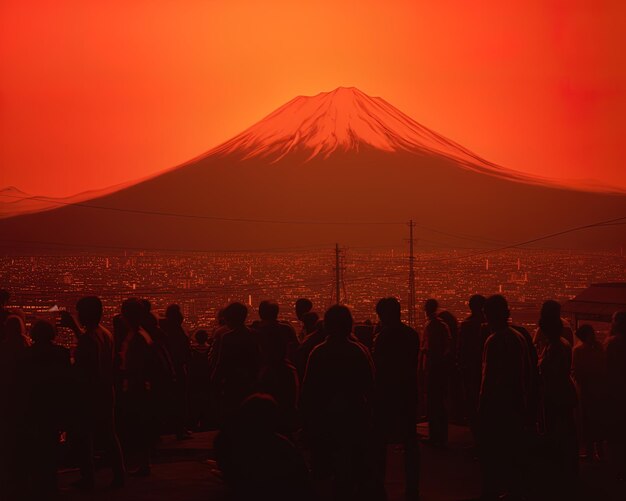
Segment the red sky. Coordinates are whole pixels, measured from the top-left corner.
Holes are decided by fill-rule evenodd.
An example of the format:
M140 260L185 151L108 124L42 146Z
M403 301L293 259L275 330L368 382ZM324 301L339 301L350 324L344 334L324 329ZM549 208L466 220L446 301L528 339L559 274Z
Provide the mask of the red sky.
M152 0L127 2L3 0L0 4L0 186L13 185L34 194L65 195L140 178L186 160L235 135L296 95L311 95L341 86L355 86L369 95L380 96L421 123L449 137L494 162L526 172L567 179L594 178L605 184L626 187L626 145L623 121L626 116L626 62L624 32L626 5L622 0L529 0L504 2L500 0L374 1L192 1Z

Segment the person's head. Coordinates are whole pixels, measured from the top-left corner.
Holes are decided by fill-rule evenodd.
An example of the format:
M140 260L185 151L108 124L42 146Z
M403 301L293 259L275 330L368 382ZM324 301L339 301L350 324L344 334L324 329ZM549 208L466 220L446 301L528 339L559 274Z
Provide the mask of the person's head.
M139 299L143 306L145 311L150 312L151 312L152 307L151 303L148 299L143 298Z
M197 330L194 336L197 343L197 344L201 345L205 345L208 341L209 337L208 331L204 329L200 329L198 330Z
M10 294L8 290L4 289L0 289L0 308L5 307L8 303L10 298Z
M401 306L399 301L394 297L386 297L379 300L376 306L376 312L382 324L398 324L401 320Z
M313 307L312 301L306 298L299 298L295 303L295 310L297 318L302 322L303 315L311 311Z
M455 337L458 329L458 322L455 316L451 312L447 310L443 310L438 313L437 317L443 322L447 325L452 335Z
M176 325L182 325L184 318L180 306L177 304L170 304L166 309L165 316L168 321L173 323Z
M158 320L156 316L151 312L145 310L145 306L142 304L143 309L142 310L142 319L141 324L144 329L149 332L154 332L159 326Z
M550 343L556 341L560 339L563 331L563 323L560 316L549 315L539 319L538 325L542 332Z
M319 315L315 312L309 311L311 312L306 313L302 316L302 320L304 327L307 333L313 332L316 328L319 321Z
M226 325L226 322L224 316L224 308L222 308L218 310L216 316L216 321L218 326L222 326Z
M278 317L279 309L279 305L275 302L267 300L263 300L259 305L258 311L260 319L264 321L276 321Z
M26 331L24 321L20 316L16 315L10 315L5 322L4 331L5 339L10 340L19 338L24 336Z
M347 306L337 304L330 307L326 312L324 318L324 328L330 337L347 337L351 334L353 323L353 318L350 310Z
M140 327L142 320L144 316L144 308L141 302L138 298L129 298L123 301L121 309L122 316L126 322L131 328L136 329Z
M84 327L89 328L97 327L101 320L103 312L103 306L101 300L96 296L87 296L80 299L79 300L76 305L76 309L78 314L78 320Z
M553 300L548 300L543 303L540 314L540 318L548 320L559 318L560 320L561 312L561 305L557 301Z
M425 301L424 306L424 310L427 316L427 317L431 318L435 316L439 307L438 301L434 298L430 298Z
M262 393L255 393L246 398L242 403L236 413L233 421L239 431L247 434L268 433L274 433L278 427L279 421L279 411L276 401L271 395Z
M611 334L616 335L626 335L626 310L624 310L615 312L612 319Z
M38 344L42 344L51 343L56 336L56 329L54 325L50 322L46 320L37 320L32 326L30 330L30 336L34 343Z
M474 294L476 295L471 296L469 300L469 308L473 315L484 315L484 310L486 298L482 295L478 294Z
M578 339L585 344L593 344L595 341L595 331L593 327L589 324L583 324L576 330L575 334Z
M226 325L230 328L236 328L244 325L247 317L248 312L247 307L243 304L239 302L233 302L228 305L224 310L224 317Z
M507 326L510 316L510 312L507 300L504 296L497 294L486 299L485 304L485 315L490 328L493 330L498 330Z

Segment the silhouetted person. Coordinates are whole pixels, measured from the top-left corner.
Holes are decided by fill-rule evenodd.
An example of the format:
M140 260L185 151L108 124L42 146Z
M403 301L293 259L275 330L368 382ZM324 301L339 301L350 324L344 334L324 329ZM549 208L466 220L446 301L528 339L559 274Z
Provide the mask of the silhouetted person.
M437 315L438 303L435 299L429 299L425 302L424 309L428 320L425 327L423 348L425 359L425 365L427 376L427 407L429 427L429 435L428 442L437 446L442 446L446 444L448 439L448 418L445 400L446 398L450 366L451 346L451 340L449 328Z
M342 500L356 499L363 496L367 480L371 480L371 471L368 462L369 445L367 439L371 433L371 421L373 382L373 368L371 360L365 348L351 339L353 320L350 310L346 306L336 305L329 308L324 317L324 328L328 335L327 339L315 348L310 354L302 387L301 406L305 422L305 431L311 450L313 471L319 479L331 477L335 499Z
M609 391L609 411L610 421L608 442L615 467L618 475L623 481L626 477L626 368L626 311L619 311L614 314L611 329L611 334L606 343L606 354Z
M11 314L11 312L8 308L7 304L8 305L10 297L10 293L5 289L0 289L0 344L3 342L5 335L4 329L6 321Z
M210 421L209 405L210 397L210 392L209 335L206 330L202 329L195 332L195 339L196 343L192 347L190 364L189 368L190 408L190 420L194 429L200 430L204 430L208 429Z
M258 311L260 320L252 323L252 327L258 338L261 356L261 363L264 364L266 359L276 360L276 355L268 352L271 349L278 348L281 353L285 353L289 360L293 360L299 343L295 330L292 326L284 322L278 321L279 308L278 304L274 302L265 300L260 303ZM279 346L279 342L284 345L284 347ZM271 341L267 340L271 337Z
M487 339L484 346L481 391L479 401L479 417L480 439L483 468L483 495L486 500L497 499L502 493L519 494L521 487L520 482L524 433L527 416L527 397L529 356L527 344L522 335L509 326L510 311L506 299L499 294L488 298L485 304L485 313L491 335Z
M298 450L286 437L278 433L279 412L275 400L268 394L253 394L246 399L228 422L222 428L215 440L215 450L218 466L222 470L225 482L231 488L235 501L292 501L299 500L308 501L313 499L308 469Z
M94 441L98 440L102 445L113 470L113 487L120 487L124 484L125 468L121 449L115 427L114 408L115 404L114 385L114 344L112 334L100 325L103 309L101 300L93 295L79 299L76 305L79 326L71 315L66 312L62 313L62 325L71 328L77 337L77 342L74 357L73 375L76 387L76 431L81 478L76 486L82 489L90 490L94 488Z
M224 309L224 317L226 324L226 329L220 337L219 350L216 363L211 380L216 389L222 422L227 419L254 390L260 366L260 359L259 348L255 334L245 325L247 314L247 307L241 303L233 302Z
M313 306L312 301L307 298L298 298L295 303L295 310L296 316L299 321L304 323L304 316L308 313L312 312ZM303 341L305 334L305 329L304 326L298 336L300 341Z
M19 463L16 459L21 450L20 437L17 431L21 426L22 412L24 405L23 397L19 383L21 378L19 372L30 343L25 333L25 327L23 319L19 315L10 314L5 321L5 338L0 344L0 495L4 494L8 499L17 498L23 486L23 472Z
M573 375L578 388L581 416L581 431L582 443L585 448L583 457L591 459L601 459L603 455L603 442L606 436L607 415L607 366L605 350L602 344L597 341L593 327L588 324L584 324L576 330L576 336L581 342L573 351Z
M184 317L178 304L172 304L167 307L164 319L161 320L160 325L166 336L166 343L174 366L175 376L173 412L173 426L178 440L189 438L189 434L185 427L186 425L188 413L188 373L191 354L190 341L183 327Z
M443 310L438 312L438 317L447 325L450 333L450 345L448 361L449 361L448 386L449 417L454 421L461 422L466 418L463 406L463 388L462 377L459 369L457 357L458 345L459 322L453 313L447 310Z
M147 339L151 340L149 352L150 356L146 355L147 359L146 371L149 380L156 423L154 431L156 440L159 431L176 429L175 425L180 426L181 411L179 407L179 398L177 394L176 377L176 371L171 354L167 336L164 331L160 328L158 319L150 310L150 303L146 300L139 300L142 307L142 316L141 327L148 335Z
M568 341L562 338L563 326L560 317L555 316L540 319L539 326L545 338L546 344L539 362L539 367L542 383L543 405L545 420L545 433L551 451L553 455L554 469L554 479L557 484L569 485L578 473L578 455L577 436L574 413L577 402L576 390L570 376L572 365L572 349Z
M304 337L295 354L295 364L301 381L303 380L310 353L320 344L326 339L326 333L323 324L316 312L309 312L303 315L304 330L303 331Z
M376 330L375 327L369 319L361 323L355 324L354 329L354 337L364 346L369 350L373 349L372 348Z
M527 413L526 424L527 430L534 435L538 430L538 424L543 418L539 419L539 415L542 414L540 410L540 379L538 365L538 355L536 347L533 341L533 338L527 329L520 325L511 323L510 326L522 336L526 343L528 352L528 368L526 376L527 383L526 392L526 401Z
M124 414L125 434L125 449L133 453L136 469L132 472L132 476L148 476L151 472L150 460L151 450L156 440L157 413L155 407L155 397L153 392L154 382L154 363L155 353L153 347L154 341L148 332L141 326L145 319L145 307L138 298L128 298L122 304L122 318L127 330L121 348L121 363L122 393L120 397Z
M54 325L44 320L38 320L32 326L30 332L33 344L25 354L20 372L24 403L23 413L20 422L23 432L18 434L25 439L20 448L23 455L23 466L27 475L25 490L30 490L33 499L49 499L55 496L57 489L56 477L59 448L59 433L67 428L67 407L69 403L70 371L70 351L53 343L56 333Z
M310 334L314 332L319 326L319 315L315 312L307 312L302 317L303 330L305 337Z
M286 435L296 430L298 425L297 404L299 389L299 378L295 367L289 360L287 356L287 345L284 338L278 330L268 330L263 334L262 349L265 353L263 357L257 385L258 392L269 394L275 399L278 409L278 418L279 426L278 430Z
M374 419L376 436L381 442L380 449L377 453L378 465L376 474L380 476L378 487L384 487L386 456L386 446L390 443L401 443L404 447L404 460L406 484L406 499L417 500L419 496L419 445L416 431L418 394L417 379L420 345L419 335L415 330L401 322L401 308L397 298L390 297L379 300L376 309L380 322L380 330L374 340L372 350L372 356L375 368Z
M574 335L571 328L561 317L561 306L557 301L549 300L543 303L540 314L540 320L551 322L560 319L563 325L563 329L561 335L573 348L574 344ZM541 357L542 353L546 346L547 340L545 335L540 327L538 327L534 334L533 341L535 345L538 356Z
M485 297L477 294L472 296L469 301L470 314L460 325L457 347L458 362L463 381L468 421L475 439L478 439L477 417L482 373L482 357L484 345L488 334L488 330L484 313Z

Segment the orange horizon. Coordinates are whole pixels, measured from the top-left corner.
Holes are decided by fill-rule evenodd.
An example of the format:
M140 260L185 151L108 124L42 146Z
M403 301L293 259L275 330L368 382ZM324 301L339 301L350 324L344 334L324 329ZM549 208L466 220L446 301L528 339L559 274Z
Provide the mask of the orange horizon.
M526 2L513 5L485 1L481 8L461 0L418 6L409 1L386 6L380 1L298 3L276 1L261 7L253 2L189 3L179 6L164 2L126 6L76 1L61 5L47 0L28 4L8 0L0 8L3 25L0 35L2 113L0 117L0 188L11 185L33 194L63 196L140 179L184 162L233 137L297 95L312 95L341 86L354 86L371 96L379 96L423 125L451 139L492 162L530 175L567 180L595 179L602 184L626 189L626 149L622 140L621 118L626 114L626 66L619 41L625 6L619 2Z

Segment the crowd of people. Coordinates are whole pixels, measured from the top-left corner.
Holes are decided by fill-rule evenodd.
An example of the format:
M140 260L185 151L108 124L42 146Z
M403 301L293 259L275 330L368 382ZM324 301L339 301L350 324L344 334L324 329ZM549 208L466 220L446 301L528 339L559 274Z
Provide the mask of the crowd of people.
M59 461L73 461L81 470L75 489L95 490L97 466L111 468L111 488L123 488L128 475L149 476L152 454L161 434L172 434L179 440L193 439L192 431L218 429L214 451L224 480L237 500L385 499L386 450L391 443L403 446L406 500L418 500L420 489L420 440L416 426L423 405L429 431L425 447L446 447L450 419L469 424L481 463L484 499L528 499L570 492L573 499L577 483L579 458L608 461L615 474L623 478L626 452L626 313L616 311L606 343L598 342L592 325L582 325L575 332L562 320L559 302L545 301L534 335L512 321L507 301L502 295L470 297L468 317L460 323L433 298L423 303L426 320L422 335L401 321L401 305L395 297L381 298L376 305L377 322L355 323L348 307L334 304L320 316L304 297L294 304L300 330L280 319L278 303L263 300L258 307L259 320L248 322L248 307L235 301L219 311L216 329L187 335L180 306L172 304L159 319L146 299L126 298L108 331L102 324L103 305L98 297L88 295L77 302L74 315L64 311L58 324L73 331L77 340L72 351L55 344L56 324L37 319L27 331L23 314L10 308L8 291L0 291L0 476L2 499L52 499L57 491L56 478Z

